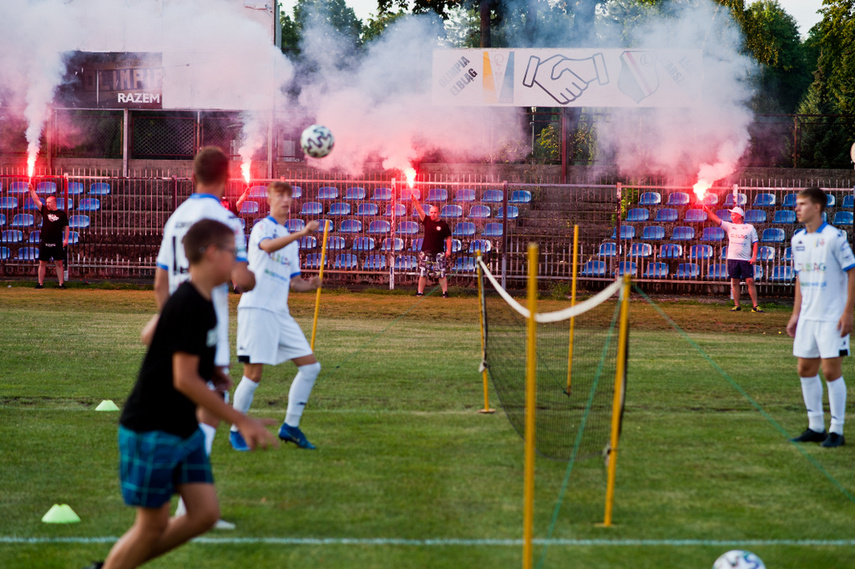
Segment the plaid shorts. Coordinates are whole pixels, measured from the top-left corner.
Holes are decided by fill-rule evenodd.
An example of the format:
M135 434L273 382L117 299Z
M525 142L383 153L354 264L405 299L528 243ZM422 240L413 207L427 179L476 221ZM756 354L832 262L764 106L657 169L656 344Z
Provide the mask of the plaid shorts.
M426 277L430 275L440 278L445 278L447 267L447 258L444 253L437 253L435 254L419 251L418 256L418 268L420 277Z
M179 436L161 431L136 432L119 426L120 475L121 491L126 505L149 508L159 508L169 501L179 485L187 483L213 483L213 476L209 460L205 450L203 432L199 428L189 437L183 439Z

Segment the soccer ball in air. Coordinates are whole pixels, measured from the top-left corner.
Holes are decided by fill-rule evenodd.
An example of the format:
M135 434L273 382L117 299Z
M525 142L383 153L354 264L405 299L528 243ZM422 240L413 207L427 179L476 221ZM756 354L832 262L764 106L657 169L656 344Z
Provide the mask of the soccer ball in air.
M321 158L327 156L332 150L334 146L334 138L331 132L327 127L320 125L311 125L302 132L301 139L301 147L305 154L314 158Z
M713 569L765 569L764 563L754 554L750 552L741 550L731 550L721 555L713 564Z

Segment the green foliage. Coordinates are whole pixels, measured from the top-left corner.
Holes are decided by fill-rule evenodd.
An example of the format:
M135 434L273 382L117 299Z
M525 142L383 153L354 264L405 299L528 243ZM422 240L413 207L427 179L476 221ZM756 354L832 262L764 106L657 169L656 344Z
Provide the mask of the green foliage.
M535 142L534 159L540 162L555 162L560 160L560 150L561 146L559 125L556 123L551 123L540 131L536 138Z
M325 24L335 31L336 42L344 37L355 49L362 43L362 23L356 16L354 11L342 0L297 0L291 17L283 12L280 16L280 21L282 28L282 51L300 57L303 31L310 22L314 24L321 23Z

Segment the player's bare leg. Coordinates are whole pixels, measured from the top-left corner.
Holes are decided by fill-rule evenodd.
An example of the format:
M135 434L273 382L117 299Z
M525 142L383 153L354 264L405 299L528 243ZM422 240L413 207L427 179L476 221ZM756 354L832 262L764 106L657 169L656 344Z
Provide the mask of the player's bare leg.
M752 277L751 279L746 279L746 284L750 298L752 302L752 307L756 309L758 306L758 300L756 286L755 281Z
M233 407L242 413L247 414L252 404L255 392L261 380L263 369L263 364L258 364L244 363L243 377L234 391L233 403ZM235 450L246 452L250 450L248 445L235 425L232 425L230 432L230 443Z
M732 297L734 304L733 310L737 310L740 309L740 283L739 279L731 279L731 283Z
M59 286L63 287L64 283L64 276L63 261L55 261L55 264L58 281Z
M417 288L417 292L419 296L423 295L427 280L425 276L420 276L418 282Z
M293 442L300 448L313 450L316 446L309 442L299 427L301 417L315 382L320 372L321 367L313 354L292 359L299 370L293 381L289 393L285 420L282 425L279 432L279 438L286 442Z
M38 286L41 287L43 286L46 273L47 261L39 261L38 270Z
M166 530L169 523L169 508L168 503L159 508L138 508L133 525L128 530L113 546L104 563L102 569L129 569L136 568L150 559L153 548Z
M439 279L439 283L440 283L443 295L443 296L447 296L448 288L448 281L447 277L444 277Z

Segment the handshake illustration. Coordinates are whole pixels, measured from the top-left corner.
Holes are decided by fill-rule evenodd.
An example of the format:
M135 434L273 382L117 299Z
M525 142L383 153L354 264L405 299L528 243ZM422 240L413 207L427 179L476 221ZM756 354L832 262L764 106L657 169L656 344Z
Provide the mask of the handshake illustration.
M541 61L537 56L531 56L528 63L523 82L525 86L531 88L535 83L560 104L565 105L578 99L593 81L597 80L600 85L608 84L609 80L604 58L602 53L597 53L591 57L584 59L571 59L558 54Z

